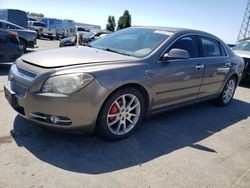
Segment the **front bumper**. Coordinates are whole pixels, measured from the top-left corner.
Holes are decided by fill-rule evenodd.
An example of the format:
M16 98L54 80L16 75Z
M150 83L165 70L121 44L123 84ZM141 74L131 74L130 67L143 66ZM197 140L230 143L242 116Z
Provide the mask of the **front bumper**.
M43 37L47 37L45 38L50 37L54 37L55 39L56 35L57 34L47 33L41 33L42 38Z
M27 43L27 47L30 48L35 48L36 43L37 45L37 40L36 39L32 41L28 41Z
M30 92L30 89L26 88L21 92L26 93L22 96L19 96L20 91L15 87L16 83L9 81L4 87L5 96L11 106L20 114L26 118L43 126L53 129L58 129L74 131L79 132L85 132L89 133L94 132L96 120L99 112L104 101L108 94L107 90L100 85L96 79L92 83L87 86L80 91L69 95L54 94L50 93ZM58 121L53 121L56 117Z

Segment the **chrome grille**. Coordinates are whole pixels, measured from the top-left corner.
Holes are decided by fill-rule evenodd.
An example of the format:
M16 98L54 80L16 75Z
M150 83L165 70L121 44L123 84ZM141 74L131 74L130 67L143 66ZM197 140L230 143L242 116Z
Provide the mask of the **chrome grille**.
M25 97L27 90L26 88L15 82L10 82L11 86L10 84L12 90L17 94L17 96L21 97Z
M19 67L17 67L17 69L20 75L26 78L34 80L33 79L38 75L36 73L23 69Z

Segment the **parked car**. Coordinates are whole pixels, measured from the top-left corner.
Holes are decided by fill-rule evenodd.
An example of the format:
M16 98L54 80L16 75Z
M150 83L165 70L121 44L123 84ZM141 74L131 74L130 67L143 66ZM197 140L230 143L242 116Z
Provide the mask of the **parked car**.
M238 44L234 47L232 49L234 53L243 58L245 63L245 67L243 73L243 79L245 79L250 78L250 40L245 40L247 41L243 41Z
M26 29L22 27L6 21L2 20L0 20L0 29L4 29L4 30L17 32L19 36L20 42L22 49L23 52L27 51L26 50L26 48L34 48L36 44L37 33L34 31Z
M86 46L61 48L27 54L18 59L10 70L8 83L4 87L6 98L14 109L28 119L46 127L54 129L59 129L67 131L96 132L104 138L113 139L121 139L127 137L133 133L138 125L144 118L163 111L208 100L215 100L219 105L226 106L231 102L236 88L241 79L244 66L243 59L235 55L227 45L218 38L208 33L194 30L153 27L132 27L115 32Z
M18 33L14 32L7 31L2 29L0 29L0 62L12 62L16 60L16 59L22 55L22 51L18 36Z
M85 34L91 31L90 30L90 29L85 28L81 27L76 27L76 32L80 34Z
M113 32L106 30L94 30L87 33L83 34L80 33L79 43L80 45L87 44L91 42L104 36L106 36L103 34L109 34ZM59 47L74 46L76 45L76 36L72 36L74 37L68 37L64 39L61 40L59 44Z
M228 44L229 47L232 48L236 46L236 44Z
M46 27L46 25L44 23L36 21L29 21L29 29L32 30L36 31L37 33L37 38L40 38L42 35Z
M25 11L14 9L0 9L0 19L3 20L7 21L11 23L15 24L27 29L28 27L28 20L27 13Z

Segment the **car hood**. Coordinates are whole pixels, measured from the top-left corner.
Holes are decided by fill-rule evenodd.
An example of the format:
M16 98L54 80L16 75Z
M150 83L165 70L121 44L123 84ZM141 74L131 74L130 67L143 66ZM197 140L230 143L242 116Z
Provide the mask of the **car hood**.
M233 50L234 53L239 56L245 58L250 58L250 51L243 51L237 50Z
M61 40L60 43L62 43L70 41L71 42L73 40L75 40L75 36L71 36L73 37L68 37Z
M56 68L60 67L76 65L81 64L86 64L104 62L125 61L136 60L137 58L106 51L100 49L92 48L84 46L80 46L78 47L71 47L61 48L50 50L41 51L28 54L22 56L22 60L27 63L46 68Z

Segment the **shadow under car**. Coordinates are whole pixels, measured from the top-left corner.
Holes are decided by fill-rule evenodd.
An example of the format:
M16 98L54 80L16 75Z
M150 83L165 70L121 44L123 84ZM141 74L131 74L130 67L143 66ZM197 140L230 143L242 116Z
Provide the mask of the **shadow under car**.
M18 115L15 120L13 129L11 132L14 139L18 146L25 148L39 159L45 162L62 169L79 173L98 174L110 172L142 164L185 147L191 147L206 152L216 153L215 148L209 148L196 143L211 136L215 133L224 129L238 122L248 118L250 115L250 104L240 100L234 99L230 106L219 108L209 103L205 103L190 107L158 115L152 118L146 120L139 126L139 130L132 136L124 140L113 142L103 140L91 135L76 135L59 133L38 126L34 126L32 123Z

